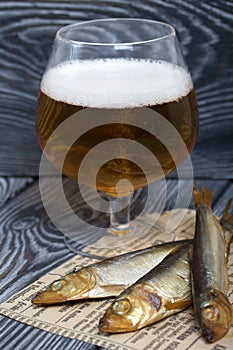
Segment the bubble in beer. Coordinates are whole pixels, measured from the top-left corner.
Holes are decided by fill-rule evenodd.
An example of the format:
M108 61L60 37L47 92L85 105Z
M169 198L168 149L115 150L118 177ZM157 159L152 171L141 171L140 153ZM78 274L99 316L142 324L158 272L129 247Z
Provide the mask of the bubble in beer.
M76 60L63 63L48 70L44 75L41 86L42 91L56 101L61 101L69 104L86 107L107 108L133 108L143 106L159 104L175 101L184 96L192 89L192 83L190 75L184 68L164 61L115 59L107 59L105 60L96 60L84 61Z

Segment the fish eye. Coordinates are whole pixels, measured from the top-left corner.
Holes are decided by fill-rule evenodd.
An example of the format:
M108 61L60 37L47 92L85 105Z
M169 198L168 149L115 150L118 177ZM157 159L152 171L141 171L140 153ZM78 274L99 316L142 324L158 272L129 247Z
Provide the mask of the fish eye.
M76 273L81 269L80 266L76 266L74 267L72 272L75 273Z
M131 308L131 304L129 300L127 299L122 299L115 301L113 305L113 309L114 313L119 314L124 314L128 312Z
M202 316L206 319L210 321L217 321L219 318L219 314L218 310L212 305L208 304L204 306L202 310Z
M63 284L61 280L58 280L54 282L53 283L51 286L52 291L54 291L55 292L60 290L63 286Z

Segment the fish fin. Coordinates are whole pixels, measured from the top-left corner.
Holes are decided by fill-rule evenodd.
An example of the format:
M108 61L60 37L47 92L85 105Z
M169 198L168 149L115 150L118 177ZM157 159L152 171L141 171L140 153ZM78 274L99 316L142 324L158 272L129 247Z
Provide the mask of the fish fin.
M233 230L233 214L232 214L228 216L227 216L231 205L232 199L233 198L229 199L227 203L222 216L220 220L221 225L225 228L225 227L231 230Z
M213 192L213 190L209 190L206 188L202 189L201 187L198 191L195 183L193 190L194 200L195 206L196 208L198 204L205 204L209 206L210 207L212 206Z
M227 272L227 261L225 258L225 272L226 270L225 277L225 283L226 289L228 292L230 284L229 276Z
M192 304L192 300L191 296L187 298L185 298L182 300L178 300L173 302L169 302L166 306L166 309L170 310L177 309L182 310L186 308Z
M231 216L230 222L231 220L231 224L233 224L233 215L232 215L229 217L227 218L228 213L231 205L232 199L233 198L230 198L227 203L223 212L222 218L221 218L220 222L224 222L229 220L229 219Z
M232 227L233 229L233 215L232 213L229 217L228 215L227 221Z
M102 292L100 293L106 293L105 297L106 296L116 296L122 292L122 291L128 287L128 285L122 284L116 285L118 284L113 284L115 285L103 285L99 286L98 290ZM98 296L98 293L97 294Z
M224 234L226 247L226 252L227 260L228 260L230 248L230 244L232 243L233 237L233 214L232 214L228 216L228 213L231 205L232 199L233 198L229 199L224 210L222 217L220 220L220 223L224 230Z

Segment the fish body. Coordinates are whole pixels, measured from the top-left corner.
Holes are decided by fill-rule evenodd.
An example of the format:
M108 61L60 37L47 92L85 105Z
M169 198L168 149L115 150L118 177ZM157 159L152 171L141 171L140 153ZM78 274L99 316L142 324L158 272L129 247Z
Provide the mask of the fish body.
M114 300L101 319L99 325L100 331L105 332L114 333L135 331L171 315L181 311L192 304L192 296L190 276L190 256L192 249L192 243L189 242L165 257L163 261L155 267L131 286L125 290Z
M227 297L228 285L227 257L228 245L231 240L232 230L229 229L229 226L225 225L225 233L223 227L214 216L211 209L212 199L212 192L200 189L199 191L194 190L194 198L196 209L196 224L195 235L193 244L192 267L193 300L195 312L201 328L203 336L207 342L214 342L223 337L228 331L231 325L232 319L232 307Z
M95 263L79 269L75 268L74 271L55 281L50 285L35 296L32 301L35 304L43 305L60 303L72 300L77 300L91 298L100 298L112 296L116 296L162 261L168 254L192 240L182 240L159 244L147 248L124 254Z

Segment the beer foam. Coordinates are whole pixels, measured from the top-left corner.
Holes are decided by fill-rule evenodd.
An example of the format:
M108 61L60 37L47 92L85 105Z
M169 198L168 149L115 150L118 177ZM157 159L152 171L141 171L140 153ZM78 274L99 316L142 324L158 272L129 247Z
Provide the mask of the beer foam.
M107 108L128 108L160 104L178 100L180 98L187 95L193 86L191 78L187 70L179 66L163 61L157 61L129 59L108 59L104 60L96 60L84 61L76 60L65 62L46 71L43 77L41 85L41 90L53 99L75 105L80 105L84 107Z

